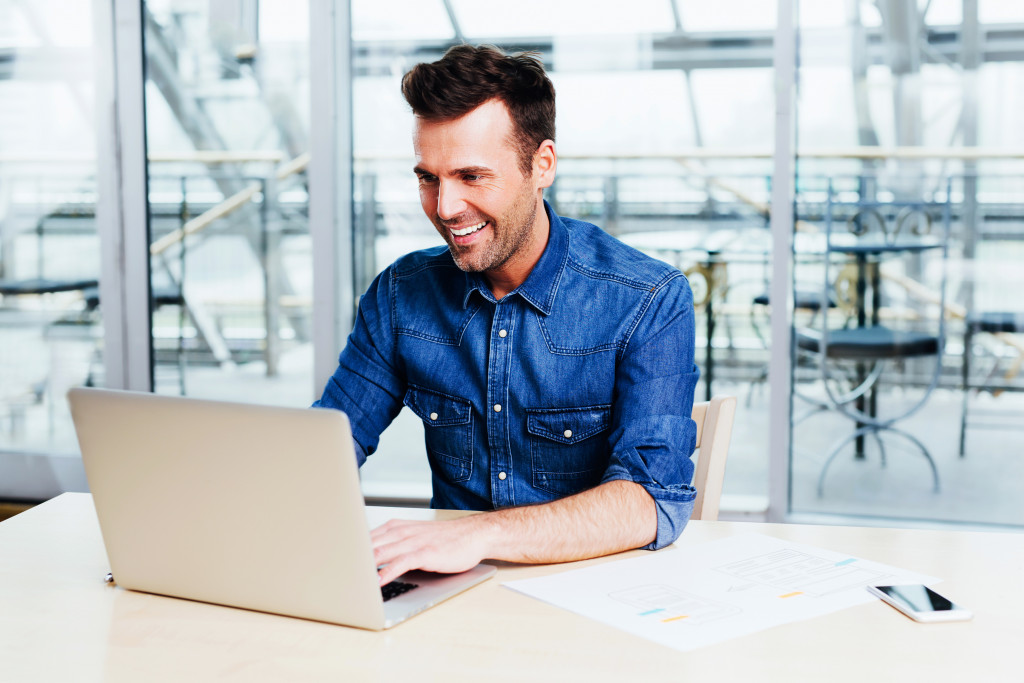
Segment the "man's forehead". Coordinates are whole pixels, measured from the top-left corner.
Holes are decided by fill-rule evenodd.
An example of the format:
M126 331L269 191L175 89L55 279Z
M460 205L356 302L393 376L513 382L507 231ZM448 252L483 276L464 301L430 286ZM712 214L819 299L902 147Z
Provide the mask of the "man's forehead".
M448 160L461 159L458 165L479 165L484 158L491 158L493 163L502 157L515 156L516 151L512 135L512 122L504 103L491 99L463 116L451 119L439 120L415 117L413 136L414 151L418 160Z
M453 125L457 126L486 125L511 128L512 120L510 112L507 106L501 99L493 98L484 102L460 116L454 116L449 118L425 117L418 115L414 117L417 125Z

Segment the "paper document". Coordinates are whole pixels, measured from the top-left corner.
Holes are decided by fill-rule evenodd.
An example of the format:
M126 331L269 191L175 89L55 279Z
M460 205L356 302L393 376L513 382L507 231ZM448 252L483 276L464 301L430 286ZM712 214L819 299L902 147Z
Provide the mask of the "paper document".
M758 534L745 534L710 542L534 579L506 582L509 588L681 651L687 651L782 624L802 620L876 600L864 587L870 584L938 583L939 579L839 553Z

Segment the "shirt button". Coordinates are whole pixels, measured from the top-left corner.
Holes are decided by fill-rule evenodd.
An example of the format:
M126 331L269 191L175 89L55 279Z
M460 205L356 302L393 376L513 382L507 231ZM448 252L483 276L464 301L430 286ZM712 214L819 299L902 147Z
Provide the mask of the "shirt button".
M430 420L435 421L438 419L438 415L436 412L432 412L429 417L430 417Z
M502 408L501 404L496 404L493 406L493 410L496 412L501 412Z
M504 338L508 335L507 330L503 329L498 332L499 337Z
M573 434L572 430L566 429L563 434L565 438L571 438Z
M498 478L501 480L505 480L507 476L505 472L501 472L498 474Z

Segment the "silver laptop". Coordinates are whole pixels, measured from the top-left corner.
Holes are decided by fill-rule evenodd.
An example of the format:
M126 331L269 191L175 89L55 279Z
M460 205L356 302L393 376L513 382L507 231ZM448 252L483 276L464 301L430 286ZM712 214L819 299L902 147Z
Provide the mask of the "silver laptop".
M153 394L75 388L68 397L114 580L123 588L375 630L387 628L490 577L496 570L485 564L455 576L412 571L399 578L398 596L385 600L378 581L348 420L343 413L333 410L270 407L159 396Z

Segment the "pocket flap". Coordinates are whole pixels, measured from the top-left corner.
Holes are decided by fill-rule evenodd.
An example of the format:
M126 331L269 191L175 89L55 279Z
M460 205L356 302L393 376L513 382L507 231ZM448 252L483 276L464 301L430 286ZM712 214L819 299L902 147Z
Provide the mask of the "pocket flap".
M611 405L564 409L527 409L527 430L531 434L565 444L575 444L607 429L610 422Z
M469 423L471 414L471 401L416 386L410 386L403 401L427 426L448 426Z

